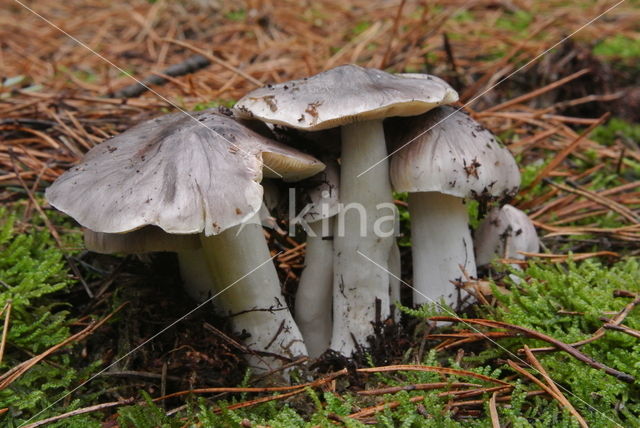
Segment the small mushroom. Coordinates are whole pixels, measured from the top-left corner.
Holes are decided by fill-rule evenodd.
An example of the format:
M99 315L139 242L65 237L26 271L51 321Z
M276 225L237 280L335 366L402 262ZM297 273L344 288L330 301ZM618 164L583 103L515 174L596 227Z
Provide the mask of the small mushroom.
M480 224L474 234L474 241L477 265L481 266L489 263L496 257L520 260L524 260L525 256L518 252L539 252L540 242L535 227L527 214L511 205L507 204L500 208L496 207L490 211ZM517 268L517 264L512 265Z
M231 316L233 328L251 335L245 342L249 348L285 356L307 355L300 333L283 299L278 278L257 214L262 202L263 190L260 184L264 173L292 180L308 177L324 169L324 165L316 159L253 132L233 118L212 110L187 115L180 113L168 115L144 122L90 150L81 163L65 173L45 192L51 205L73 217L82 225L94 231L112 234L132 232L147 226L155 226L167 233L182 235L198 234L215 289L211 293L219 298L221 307ZM249 361L266 370L275 359L260 358Z
M318 74L309 78L271 85L253 91L239 100L235 107L239 115L312 132L341 126L341 210L334 235L334 278L333 285L334 323L331 348L350 357L358 345L367 346L366 337L373 333L372 322L375 318L376 300L381 300L382 319L389 316L389 288L388 259L394 239L393 230L380 231L385 222L392 225L385 229L393 229L396 214L389 179L387 152L383 124L383 118L394 116L410 116L423 113L439 105L457 101L457 93L448 85L436 80L397 76L379 70L345 65Z
M334 248L333 244L334 218L339 209L339 168L336 162L324 160L328 168L308 180L315 183L320 183L307 192L312 204L305 206L306 212L303 217L304 223L308 228L307 233L305 261L305 267L301 275L296 295L295 312L295 319L303 335L310 357L318 357L329 348L332 331L332 304L333 260Z
M451 107L443 106L419 116L403 119L395 119L387 123L387 130L396 148L403 147L392 158L390 169L391 180L396 191L409 193L409 210L411 218L411 233L414 282L414 304L438 301L443 297L449 306L456 302L452 281L464 280L464 272L472 277L476 275L476 269L465 198L473 198L485 201L510 198L517 191L520 181L519 171L512 155L491 133L467 115Z

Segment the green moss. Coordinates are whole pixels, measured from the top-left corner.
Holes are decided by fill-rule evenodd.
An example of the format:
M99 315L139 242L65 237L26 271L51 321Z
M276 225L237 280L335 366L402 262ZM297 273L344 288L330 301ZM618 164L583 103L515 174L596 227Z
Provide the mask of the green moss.
M612 145L617 138L626 138L640 145L640 124L630 123L622 119L616 118L612 118L605 124L598 127L592 131L590 138L603 144L608 145Z
M408 208L402 204L400 205L396 205L398 209L400 227L399 231L400 235L398 239L398 245L402 247L407 247L411 246L410 235L411 226L410 217L409 213ZM394 199L401 201L405 203L408 201L408 192L394 192Z
M517 33L521 33L528 29L533 20L533 15L529 12L523 10L519 10L515 12L510 14L505 14L499 18L496 22L496 26L499 28Z
M476 18L472 11L467 10L463 10L459 12L455 14L454 13L453 19L459 22L467 22L472 21Z
M0 310L11 303L10 329L7 335L6 350L0 368L4 372L67 338L71 333L69 326L72 320L69 314L68 306L62 298L73 284L62 253L57 247L47 229L42 227L40 219L35 218L28 230L17 230L17 215L6 208L0 208L0 290ZM95 399L95 394L87 394L81 399L71 398L70 402L53 406L57 396L73 387L97 367L80 362L76 354L59 352L32 368L0 392L0 408L10 409L0 419L2 426L17 426L50 406L59 413L81 407ZM74 418L51 426L99 426L98 420L91 415ZM77 237L65 238L65 244L75 244ZM47 411L37 417L42 418L55 414Z
M245 9L236 9L238 10L233 10L229 12L228 12L224 15L226 19L236 22L244 22L246 19L247 14Z
M530 328L569 343L590 337L602 324L599 318L608 313L620 311L629 302L628 298L614 297L614 291L619 289L639 293L640 289L640 262L635 258L623 261L610 268L592 259L579 263L557 264L534 264L521 276L528 281L519 286L513 286L510 295L497 295L500 305L498 310L485 313L488 317ZM621 382L563 353L547 353L538 357L553 379L567 391L566 395L572 403L593 426L613 426L613 421L624 426L640 426L640 396L637 384L632 385ZM604 337L581 348L583 352L604 364L640 378L640 343L637 339L619 332L608 331ZM525 343L535 346L544 344L532 340L512 339L499 342L513 353ZM635 329L640 329L640 315L636 309L626 318L625 325ZM581 315L565 315L559 312L560 308L569 312L575 311ZM493 358L495 349L485 356Z
M636 257L609 267L593 259L580 263L555 264L535 263L524 272L513 272L524 279L519 285L510 280L511 294L501 294L494 288L499 307L481 309L480 316L526 327L551 336L566 343L570 343L590 337L603 324L600 319L604 314L617 313L630 302L628 298L614 297L614 290L620 289L636 293L640 293L640 263ZM637 384L624 383L561 352L539 354L538 358L550 375L560 386L567 397L592 427L629 426L640 426L640 392ZM619 332L608 331L604 337L581 348L584 353L611 367L640 379L640 343L637 339ZM514 393L511 408L499 408L502 423L509 421L516 426L574 426L575 422L571 416L563 412L555 402L540 398L526 399L527 405L523 406L524 397L519 398ZM465 367L473 366L487 370L507 358L521 363L518 351L525 343L531 347L546 346L544 342L522 338L513 338L487 344L486 348L478 354L469 354L462 360ZM635 329L640 329L640 313L636 310L626 318L625 325ZM434 308L433 307L402 311L417 317L433 316ZM502 365L505 376L512 372L508 366ZM561 311L578 312L580 315L565 315ZM460 329L469 329L468 325L459 325ZM521 388L521 392L534 387ZM537 421L531 424L525 421Z
M192 109L195 111L200 111L212 108L220 107L221 106L231 108L235 104L235 100L221 99L217 99L215 100L196 104Z
M170 418L147 397L147 405L120 409L118 422L124 427L179 426L198 424L204 426L241 427L249 424L276 427L331 427L339 417L345 427L491 427L487 403L480 417L460 420L447 409L448 397L437 396L440 391L403 391L373 398L360 396L344 390L338 393L307 389L306 395L290 401L273 401L252 407L230 411L229 406L255 397L242 395L213 403L202 397L192 399L185 409ZM480 316L520 325L552 336L567 343L587 338L602 325L600 317L611 312L617 312L630 302L628 298L614 297L613 291L619 289L640 293L640 264L637 259L628 259L609 267L595 260L563 264L535 263L519 275L525 280L519 284L511 283L511 295L495 293L500 305L496 308L480 308ZM623 383L561 352L538 354L540 362L591 427L640 426L640 392L637 385ZM527 392L539 387L517 376L509 380L515 385L510 402L497 406L502 426L525 427L578 427L577 422L557 401L542 397L526 397ZM467 352L461 361L455 358L456 350L447 353L427 352L421 363L428 365L461 369L499 379L514 375L513 371L503 362L507 359L520 361L518 350L525 344L533 347L545 344L539 341L520 337L501 340ZM584 353L607 365L640 378L640 341L618 332L608 331L604 337L581 348ZM437 372L414 372L378 373L367 378L367 388L437 382L443 379ZM399 406L378 412L372 425L347 418L352 412L383 402L398 402ZM417 310L402 308L406 315L423 318L436 314L434 307L424 307ZM637 309L629 314L624 324L640 330L640 314ZM491 384L466 376L447 375L448 381L472 381L487 386ZM560 309L579 312L580 316L559 313ZM428 418L415 411L418 404L422 406ZM422 400L410 402L418 396L423 396Z
M607 57L623 58L627 59L634 58L640 58L640 39L634 39L621 35L617 35L604 39L596 44L593 49L593 53L600 56Z
M362 33L372 26L372 22L370 21L360 21L353 27L351 31L354 36L356 36Z

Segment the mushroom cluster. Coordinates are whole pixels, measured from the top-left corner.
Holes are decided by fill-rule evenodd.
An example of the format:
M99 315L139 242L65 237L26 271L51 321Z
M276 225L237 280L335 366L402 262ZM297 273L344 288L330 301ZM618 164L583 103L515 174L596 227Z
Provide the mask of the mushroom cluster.
M198 301L214 300L217 312L230 317L234 330L244 334L246 346L258 352L248 359L257 369L269 369L283 359L304 355L318 356L329 348L348 357L366 345L375 321L389 318L392 305L400 300L400 253L397 245L398 217L392 191L409 192L409 208L412 221L414 305L432 301L453 304L456 288L450 283L477 274L465 200L508 200L517 190L520 178L514 159L490 132L458 109L446 106L458 100L457 92L440 78L424 74L393 74L346 64L308 78L258 88L241 98L232 110L208 110L192 114L175 113L152 119L92 148L81 163L65 173L45 192L50 204L73 217L86 228L85 241L89 249L103 253L165 251L177 252L186 291ZM305 268L301 276L293 310L287 307L259 218L264 196L262 177L301 182L308 202L300 216L307 236ZM284 143L283 134L294 135Z

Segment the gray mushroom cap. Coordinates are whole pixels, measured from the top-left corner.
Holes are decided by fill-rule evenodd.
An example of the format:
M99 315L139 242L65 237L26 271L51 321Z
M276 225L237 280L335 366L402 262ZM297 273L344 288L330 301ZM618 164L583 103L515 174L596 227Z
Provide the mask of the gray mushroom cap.
M497 207L491 210L479 226L474 235L474 242L477 265L488 264L495 257L503 257L521 260L525 258L519 251L530 252L538 252L540 243L535 227L532 222L524 212L508 204L500 208Z
M354 122L378 119L394 116L411 116L420 114L436 106L457 101L458 96L455 90L441 80L418 77L393 75L380 70L360 67L355 65L344 65L323 72L309 78L271 85L254 90L239 100L233 109L242 117L255 118L268 122L306 130L321 130L335 127Z
M423 73L396 73L397 76L406 77L404 78L424 79L431 80L444 86L449 86L449 84L443 79L437 76L429 74Z
M493 134L466 114L448 106L442 106L416 117L394 119L385 123L386 132L394 148L399 151L393 155L390 165L390 177L395 190L402 192L438 192L462 198L469 197L487 199L508 198L516 193L520 184L520 174L515 160L507 148L500 143Z
M134 254L152 252L176 252L200 249L201 245L199 234L170 234L155 226L145 226L139 229L124 233L108 233L98 232L88 229L84 229L84 242L87 249L93 252L107 254L117 253ZM264 192L264 204L259 212L263 225L270 220L268 210L274 209L279 197L278 189L272 180L267 179L262 181Z
M257 134L231 118L212 109L188 115L177 113L146 121L91 149L80 164L66 172L47 189L45 194L50 204L74 218L82 225L97 232L116 233L129 232L149 225L157 226L168 233L191 234L203 232L207 235L217 234L250 218L258 211L262 202L263 189L260 184L263 174L263 167L273 175L296 180L313 175L325 168L323 163L310 156Z

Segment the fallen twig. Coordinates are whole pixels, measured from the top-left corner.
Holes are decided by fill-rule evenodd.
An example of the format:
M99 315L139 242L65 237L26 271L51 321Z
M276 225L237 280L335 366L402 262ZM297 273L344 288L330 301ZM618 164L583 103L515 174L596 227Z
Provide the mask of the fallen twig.
M629 335L636 338L640 339L640 331L631 328L623 324L615 324L608 321L602 328L610 330L618 331ZM605 317L600 320L607 321Z
M170 66L162 71L161 74L174 77L192 73L206 67L211 64L210 60L202 55L197 54L191 56L179 63ZM136 97L149 90L149 87L153 85L160 85L164 84L169 80L157 74L152 74L142 80L116 91L110 95L113 98L127 98Z
M638 305L640 304L640 296L635 296L634 300L628 304L610 320L606 322L610 325L617 326L621 324L632 310ZM590 337L574 343L570 344L571 347L579 347L599 339L605 335L606 331L606 326L601 327ZM547 347L543 348L532 348L530 352L550 352L558 349L554 347Z
M225 61L206 51L198 48L194 46L183 41L172 39L163 39L164 41L178 45L193 51L202 56L210 61L218 64L230 70L244 78L259 87L264 85L261 81Z

